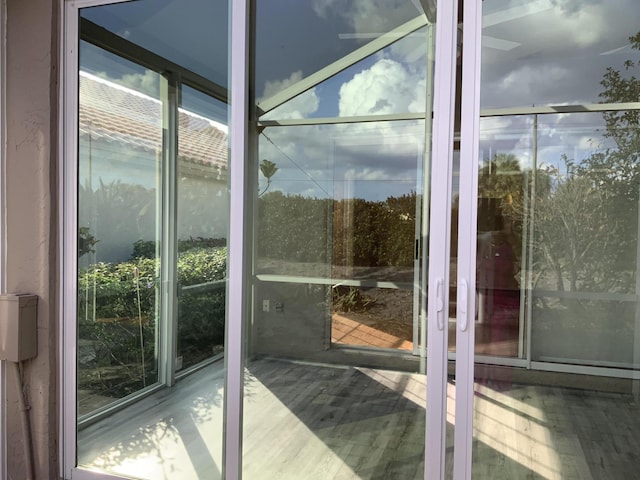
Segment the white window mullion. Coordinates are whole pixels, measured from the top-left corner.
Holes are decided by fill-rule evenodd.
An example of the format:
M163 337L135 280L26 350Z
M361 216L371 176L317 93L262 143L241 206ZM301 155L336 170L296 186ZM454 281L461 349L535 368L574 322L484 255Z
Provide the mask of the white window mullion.
M79 8L77 2L66 2L63 11L63 36L62 60L63 92L61 96L61 106L60 135L60 157L63 161L59 181L59 200L62 223L59 242L61 246L60 277L60 312L61 317L60 348L62 362L60 379L61 383L60 394L61 418L60 465L62 478L70 478L76 465L76 426L77 422L76 395L76 337L77 329L76 325L77 311L75 302L77 287L77 239L77 183L78 101L78 14Z
M233 205L234 212L230 217L228 251L227 317L225 351L225 425L223 463L223 477L229 480L239 480L242 476L242 412L244 380L244 333L247 314L247 300L248 284L246 251L248 244L247 226L251 224L245 217L248 206L249 114L249 71L250 39L249 24L250 0L230 1L231 14L230 81L230 124L229 145L230 205Z
M440 2L437 9L433 105L433 134L431 160L431 199L428 230L423 233L429 237L428 263L428 287L427 382L427 404L425 456L425 478L430 480L444 479L446 425L448 316L451 200L455 101L455 80L457 37L457 2Z
M463 29L461 120L458 244L456 348L456 391L454 457L454 479L471 479L473 401L475 318L477 211L477 201L480 101L480 60L482 3L477 0L465 0L463 6L464 10Z

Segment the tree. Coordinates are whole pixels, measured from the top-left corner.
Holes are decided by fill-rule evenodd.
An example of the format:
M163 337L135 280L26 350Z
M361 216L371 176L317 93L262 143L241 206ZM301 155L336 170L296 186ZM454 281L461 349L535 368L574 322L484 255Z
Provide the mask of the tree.
M271 183L271 179L275 174L279 170L275 163L270 161L266 159L263 159L260 164L260 170L262 174L267 180L267 184L263 191L259 193L259 197L263 195L269 188Z

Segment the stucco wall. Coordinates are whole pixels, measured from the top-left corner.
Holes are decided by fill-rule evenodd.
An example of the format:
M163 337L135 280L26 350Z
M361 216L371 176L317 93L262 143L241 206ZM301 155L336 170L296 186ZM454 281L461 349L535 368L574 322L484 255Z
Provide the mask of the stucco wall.
M56 248L58 217L56 209L57 189L57 159L58 31L58 2L54 0L7 0L7 41L6 116L7 148L6 152L7 244L6 275L8 292L27 292L39 295L38 318L38 356L24 364L24 377L30 410L36 479L57 479L57 397L56 378L57 338L57 271ZM25 463L18 403L18 386L13 376L7 374L7 438L9 479L26 479Z

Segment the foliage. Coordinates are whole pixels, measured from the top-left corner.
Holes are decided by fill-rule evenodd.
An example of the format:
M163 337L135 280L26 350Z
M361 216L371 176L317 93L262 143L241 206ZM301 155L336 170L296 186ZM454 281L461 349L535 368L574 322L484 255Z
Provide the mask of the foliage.
M141 342L138 322L142 323L143 340L147 379L153 378L155 374L155 359L157 352L157 338L156 331L159 306L160 262L156 259L138 257L127 262L115 263L97 263L80 272L78 279L78 333L80 342L90 346L91 354L80 360L80 369L85 371L83 387L109 395L104 391L115 390L119 396L137 390L147 382L141 376L140 355ZM225 290L223 282L221 286L205 287L184 294L179 297L178 312L178 343L199 359L210 357L215 346L222 345L224 338L225 306ZM193 248L179 255L177 263L177 279L179 288L224 280L226 276L226 247ZM116 367L119 373L101 381L95 372L113 371Z
M88 253L95 252L94 245L99 241L90 233L90 229L87 227L80 227L78 230L78 256L79 258Z
M198 238L189 237L191 238L178 240L178 251L183 252L192 249L196 249L222 247L226 246L226 238L210 238L196 237ZM133 252L130 259L143 258L154 258L158 255L157 250L158 246L158 242L152 240L148 241L144 240L136 240L133 245Z
M263 159L260 164L260 171L267 180L267 184L263 190L258 196L261 196L267 191L271 184L271 179L275 174L279 170L275 163L270 161L266 159Z
M299 195L285 195L281 192L271 192L259 200L258 256L302 262L330 263L335 266L411 266L414 259L416 194L390 197L385 201L370 201L356 198L339 200L310 198Z
M371 306L375 304L375 301L363 294L360 288L341 285L333 287L332 294L332 304L337 311L345 313L352 312L366 312Z

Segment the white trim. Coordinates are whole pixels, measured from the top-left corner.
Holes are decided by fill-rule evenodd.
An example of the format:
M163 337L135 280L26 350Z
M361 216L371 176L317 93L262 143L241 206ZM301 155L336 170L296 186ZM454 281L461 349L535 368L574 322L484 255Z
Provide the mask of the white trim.
M101 471L97 470L93 470L84 468L78 468L74 469L72 478L74 480L113 480L134 479L134 477L116 475Z
M473 438L474 360L476 276L477 210L479 133L480 113L480 86L482 3L475 0L465 0L463 4L463 34L461 114L461 126L459 194L458 251L457 283L458 287L456 342L457 349L456 372L456 388L454 458L453 479L471 479L472 440Z
M579 365L566 363L567 359L562 359L564 363L556 363L549 361L530 361L532 371L541 371L562 373L586 375L619 378L633 379L640 380L640 371L636 370L607 367L603 367Z
M77 205L78 85L78 59L79 33L78 16L81 8L121 2L126 0L107 1L103 0L63 0L61 12L61 28L62 34L60 56L60 78L61 92L59 102L59 156L62 165L59 171L59 209L62 226L59 231L60 259L59 283L60 327L59 344L61 363L60 369L59 398L60 425L59 438L60 476L65 479L78 478L118 478L90 472L87 476L76 468L77 434L77 393L76 389L77 369L76 358L77 312L76 307L77 275Z
M62 223L59 242L61 246L60 271L59 281L61 286L59 299L61 320L59 341L62 363L60 370L60 414L61 418L60 445L60 465L62 478L72 478L76 462L76 324L75 320L77 315L75 298L77 262L76 257L77 246L75 241L77 233L77 189L75 183L77 176L77 152L78 58L78 14L80 1L65 2L63 10L62 67L61 116L60 127L60 157L62 161L59 182L59 201Z
M428 271L429 293L427 301L428 316L427 355L427 397L425 459L425 478L432 480L444 478L446 428L447 376L447 357L450 237L451 210L450 206L452 177L455 100L457 32L457 2L441 2L437 7L436 48L434 73L432 150L431 161L432 166L431 181L425 188L431 188L431 200L428 230L423 230L423 240L429 239L429 250L423 256L425 263L429 258Z
M331 285L340 286L340 285L358 287L366 287L410 290L414 288L413 282L397 282L369 280L345 279L321 277L311 277L265 274L258 274L255 279L265 282L274 282L304 284Z
M536 107L518 107L499 109L487 109L480 111L480 118L503 116L516 116L561 114L592 113L615 111L640 110L640 102L629 102L631 103L584 104ZM338 124L411 120L424 120L426 112L408 112L403 113L357 116L305 118L299 119L284 119L280 120L274 119L258 121L258 125L267 127L288 126L303 126L325 124Z
M223 454L223 477L229 480L238 480L242 478L242 436L244 369L244 333L247 320L247 295L249 291L249 277L247 273L247 248L250 244L247 233L247 226L252 223L245 220L247 208L249 144L249 65L250 47L249 16L251 0L240 0L231 2L230 23L230 71L232 88L230 94L230 132L229 141L230 203L236 211L230 216L228 245L228 282L225 354L225 389L224 402L225 424Z
M411 120L424 120L426 112L405 112L407 113L384 114L360 116L328 117L314 117L299 119L265 120L258 121L258 125L267 127L284 126L311 126L329 124L364 123L369 122L402 121Z
M495 109L485 109L479 112L481 117L510 116L520 115L559 114L581 113L632 110L640 109L640 102L630 102L626 103L614 103L592 104L575 104L548 106L530 107L515 107Z
M156 231L161 234L156 238L160 245L160 253L161 276L159 317L156 321L155 335L157 342L158 382L169 387L175 383L175 370L177 351L177 333L178 329L177 318L178 309L177 288L177 190L178 186L177 171L178 145L178 80L175 75L166 74L161 76L162 127L164 131L159 181L157 190L160 208L156 220Z

